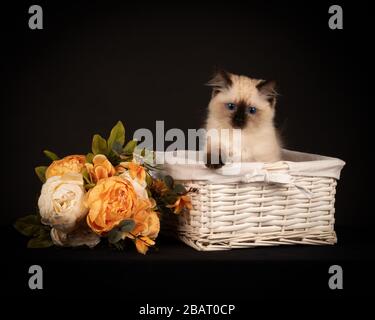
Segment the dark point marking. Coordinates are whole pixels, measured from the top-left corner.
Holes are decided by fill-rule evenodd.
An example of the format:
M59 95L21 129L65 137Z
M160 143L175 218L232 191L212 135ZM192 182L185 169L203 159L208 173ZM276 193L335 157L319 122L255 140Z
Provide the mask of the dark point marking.
M237 107L236 111L233 113L231 121L233 128L236 128L241 129L245 127L247 123L247 116L248 118L247 111L248 105L243 101L238 101L240 102L236 103Z
M220 69L216 69L215 73L213 77L207 84L207 85L212 87L213 89L213 96L225 89L229 89L232 85L232 82L230 74L224 70Z
M207 168L214 169L218 169L225 165L225 161L221 154L221 151L220 151L218 156L212 157L211 153L207 153L206 164L205 164Z
M262 80L256 87L262 95L266 97L267 101L271 104L272 107L275 103L277 94L275 90L276 86L276 82L273 80L268 80L270 81L264 80Z

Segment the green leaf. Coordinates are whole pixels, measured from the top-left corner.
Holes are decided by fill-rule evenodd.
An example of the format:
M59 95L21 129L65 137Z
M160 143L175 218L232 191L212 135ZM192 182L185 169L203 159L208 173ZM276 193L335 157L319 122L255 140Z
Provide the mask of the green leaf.
M128 162L132 161L133 157L131 156L127 156L121 155L120 158L120 160L124 162Z
M122 239L122 232L116 228L114 228L109 232L107 236L108 238L109 243L114 244L118 242Z
M117 243L113 243L113 245L117 250L122 251L124 250L125 244L124 246L124 241L118 241Z
M111 151L117 155L118 155L122 154L123 150L123 145L117 141L115 141L112 146L112 150Z
M175 203L177 201L178 197L177 195L171 193L161 198L163 199L165 203L170 204L170 205Z
M108 139L108 152L112 150L113 145L115 142L121 145L121 148L124 144L125 140L125 129L121 121L118 121L116 125L112 128L110 135Z
M100 136L99 134L95 134L93 137L92 144L92 151L94 155L99 154L107 155L107 151L108 151L107 147L107 143L105 139Z
M126 145L123 150L123 153L127 155L132 155L136 146L137 146L137 140L133 140L129 141Z
M96 186L95 185L94 183L88 183L84 185L85 189L88 190Z
M186 194L187 191L185 187L181 184L176 184L173 189L173 192L179 194L179 195Z
M92 163L94 156L94 154L92 153L88 153L86 156L86 162L88 163Z
M146 189L149 199L150 198L152 197L152 194L149 188Z
M50 234L41 234L41 235L35 238L29 240L27 246L29 248L45 248L50 247L54 245L49 235Z
M152 171L163 171L163 167L159 164L151 164L145 161L144 164L145 169Z
M173 179L171 176L168 175L163 178L165 179L163 179L166 185L169 189L173 189L174 180Z
M32 237L38 234L43 227L40 222L39 217L40 216L34 215L27 215L29 216L22 217L18 219L17 220L14 225L15 229L22 234L29 237Z
M134 229L135 225L135 224L134 220L128 219L122 221L121 222L118 227L118 228L122 233L126 232L130 232Z
M61 159L56 155L56 154L48 150L44 150L43 152L47 157L53 161Z
M145 178L146 182L147 186L151 187L150 186L152 185L153 181L152 176L151 178L150 174L146 173L146 180Z
M46 166L39 166L35 168L35 172L41 181L44 183L46 180L45 174L48 167Z
M90 184L92 183L89 175L87 169L84 169L82 172L82 174L84 181L86 184Z

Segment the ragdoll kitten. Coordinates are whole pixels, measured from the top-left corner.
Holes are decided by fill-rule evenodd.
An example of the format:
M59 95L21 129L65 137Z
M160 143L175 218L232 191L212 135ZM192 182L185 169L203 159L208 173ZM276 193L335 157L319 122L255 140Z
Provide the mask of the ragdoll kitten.
M241 152L241 162L272 162L280 160L280 156L281 150L279 138L273 122L276 102L275 82L255 79L244 76L232 74L222 71L218 71L208 85L213 88L211 101L208 106L208 115L206 123L206 129L229 129L231 137L234 129L240 129L241 139L241 144L236 147L242 150L235 150L236 146L232 142L218 138L212 137L207 139L207 167L214 168L220 168L227 161L222 157L225 153L231 157L235 154Z

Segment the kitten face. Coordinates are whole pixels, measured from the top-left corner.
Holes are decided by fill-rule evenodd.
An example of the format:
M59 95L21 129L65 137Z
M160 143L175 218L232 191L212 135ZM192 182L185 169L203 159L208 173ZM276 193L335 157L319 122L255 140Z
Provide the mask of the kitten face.
M249 78L249 77L230 74L220 70L208 84L213 87L212 98L209 105L209 117L213 117L220 123L221 127L228 128L236 128L248 130L256 129L262 126L273 125L273 120L275 112L276 94L274 88L276 84L272 81L267 81Z

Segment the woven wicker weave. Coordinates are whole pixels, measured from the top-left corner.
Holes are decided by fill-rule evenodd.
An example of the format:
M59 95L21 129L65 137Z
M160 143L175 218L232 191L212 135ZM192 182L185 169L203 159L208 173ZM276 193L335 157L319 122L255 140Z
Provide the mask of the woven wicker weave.
M185 213L168 221L169 227L173 228L183 242L198 250L222 250L236 248L246 248L260 246L269 246L285 244L305 244L320 245L336 243L336 235L334 229L335 198L337 181L337 175L327 176L313 176L314 171L302 176L300 172L291 173L291 163L286 161L262 166L262 170L267 173L263 182L246 182L224 183L193 179L182 181L188 188L192 187L199 190L191 195L193 208L189 213ZM344 163L338 159L322 157L312 162L320 161L318 171L327 175L325 169L332 169L332 160L336 161L336 172L341 170ZM274 183L269 180L269 174L289 175L292 179L292 183ZM185 169L190 170L188 164Z

